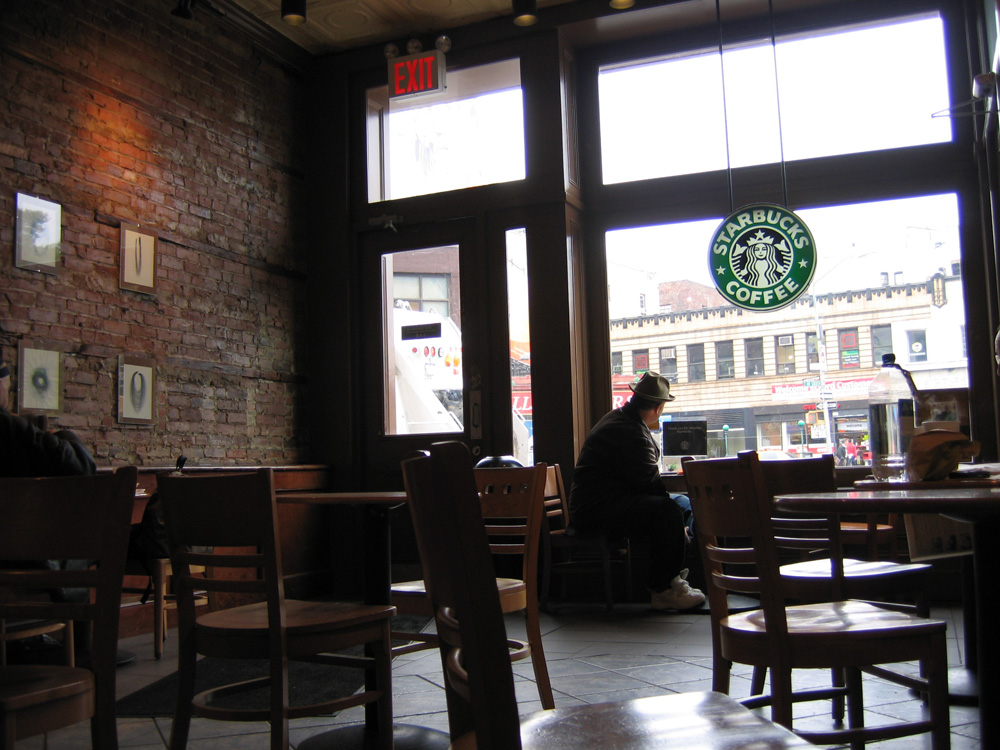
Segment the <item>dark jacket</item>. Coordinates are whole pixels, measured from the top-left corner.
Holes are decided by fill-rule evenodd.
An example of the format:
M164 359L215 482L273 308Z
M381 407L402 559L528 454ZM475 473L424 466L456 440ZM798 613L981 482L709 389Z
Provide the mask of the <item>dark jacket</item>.
M0 408L0 477L30 477L88 475L96 473L96 463L87 448L78 441L40 430L22 418Z
M616 511L628 506L631 499L646 495L668 496L660 477L660 449L650 431L642 421L639 411L631 402L606 414L590 432L583 445L575 468L570 497L570 514L573 525L583 530L593 529L615 515Z

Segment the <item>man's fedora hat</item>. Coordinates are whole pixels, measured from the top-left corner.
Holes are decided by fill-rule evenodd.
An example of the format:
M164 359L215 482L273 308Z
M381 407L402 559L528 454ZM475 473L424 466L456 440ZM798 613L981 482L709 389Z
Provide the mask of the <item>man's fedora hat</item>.
M670 385L668 379L658 373L652 372L645 372L636 384L628 386L635 394L654 401L671 401L676 398L670 394Z

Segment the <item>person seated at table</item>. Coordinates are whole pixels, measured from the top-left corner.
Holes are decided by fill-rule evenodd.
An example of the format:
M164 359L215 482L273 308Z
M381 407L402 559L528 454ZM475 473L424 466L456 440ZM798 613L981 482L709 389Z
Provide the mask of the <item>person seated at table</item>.
M657 425L665 404L673 399L667 377L647 371L633 387L633 395L626 404L606 414L589 433L582 447L575 469L570 495L570 514L573 526L582 534L648 539L650 547L648 582L652 608L656 610L685 610L700 606L705 600L704 593L688 584L684 562L689 541L689 532L685 512L690 506L686 496L672 497L666 490L660 477L660 449L648 426Z
M96 473L96 464L90 452L74 432L67 430L48 432L37 428L27 420L8 411L8 400L10 376L9 367L0 359L0 477L28 477L90 475Z

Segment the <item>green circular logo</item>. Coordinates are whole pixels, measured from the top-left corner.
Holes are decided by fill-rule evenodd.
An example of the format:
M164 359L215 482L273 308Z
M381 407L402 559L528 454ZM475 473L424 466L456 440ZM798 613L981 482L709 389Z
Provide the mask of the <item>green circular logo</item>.
M807 226L795 213L779 205L762 203L742 207L725 218L714 233L709 253L709 264L713 280L720 293L733 304L746 309L760 311L776 310L789 304L805 292L814 274L816 257L815 242Z

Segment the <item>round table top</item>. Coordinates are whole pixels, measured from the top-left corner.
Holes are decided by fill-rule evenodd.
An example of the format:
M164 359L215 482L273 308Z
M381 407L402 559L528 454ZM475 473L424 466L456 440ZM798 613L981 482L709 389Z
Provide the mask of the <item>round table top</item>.
M943 514L971 520L1000 515L1000 488L981 487L977 488L916 488L909 486L893 490L856 490L816 493L791 493L776 496L774 502L777 508L784 511L819 513L930 513Z

